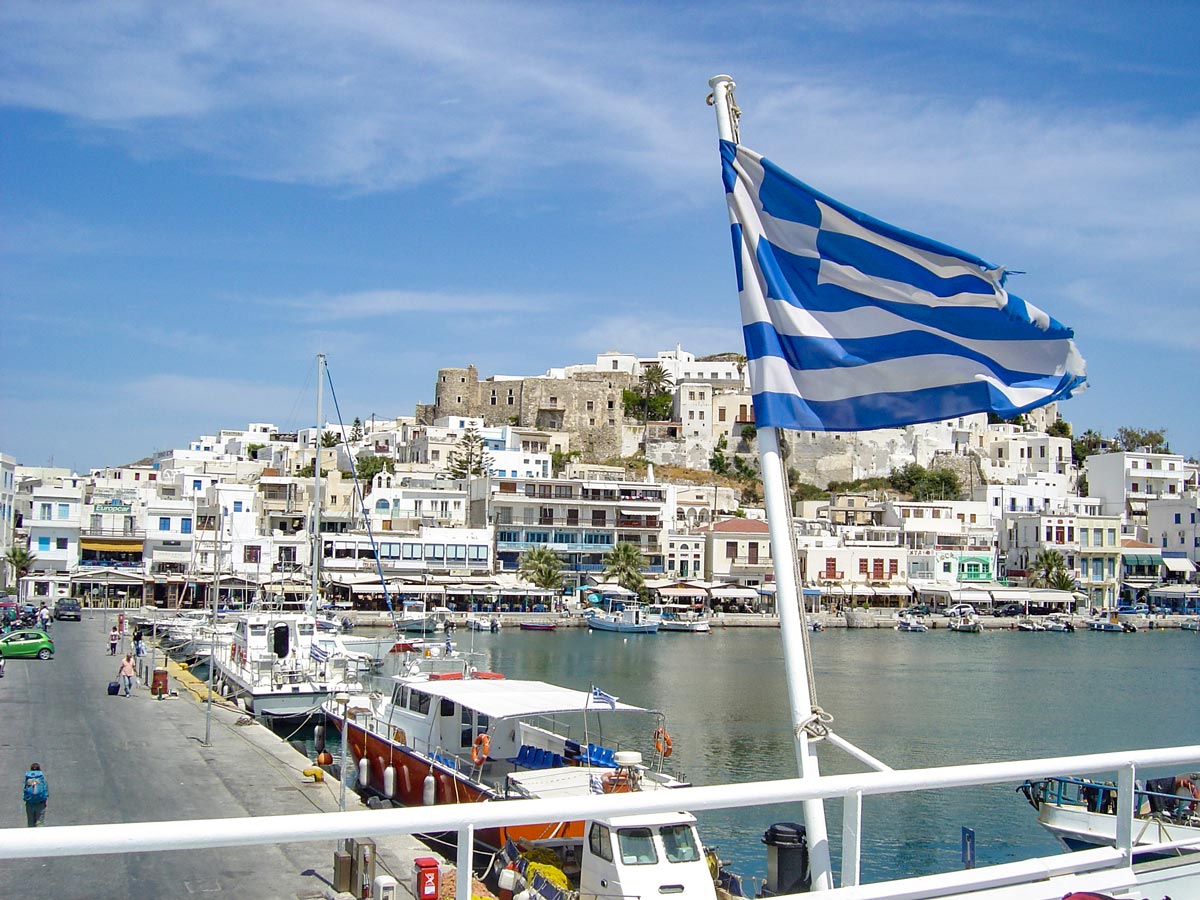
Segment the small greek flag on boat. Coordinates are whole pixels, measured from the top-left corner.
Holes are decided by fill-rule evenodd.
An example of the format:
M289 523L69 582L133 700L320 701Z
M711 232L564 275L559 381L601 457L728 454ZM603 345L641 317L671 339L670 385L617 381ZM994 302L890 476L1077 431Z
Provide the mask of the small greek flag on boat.
M310 655L313 660L319 663L324 663L329 659L330 653L323 648L313 643L310 648Z
M511 839L506 839L505 843L498 854L501 868L505 867L520 857L520 851Z
M722 140L723 175L731 223L744 337L757 426L819 431L851 431L895 427L988 411L1006 419L1081 390L1086 381L1084 361L1073 344L1073 331L1005 289L1005 271L973 255L881 222L819 193L753 151Z
M591 692L591 699L598 702L605 703L612 709L615 709L618 698L605 692L597 687L593 686Z
M604 790L602 776L594 771L590 776L589 783L591 793L596 794L603 794Z

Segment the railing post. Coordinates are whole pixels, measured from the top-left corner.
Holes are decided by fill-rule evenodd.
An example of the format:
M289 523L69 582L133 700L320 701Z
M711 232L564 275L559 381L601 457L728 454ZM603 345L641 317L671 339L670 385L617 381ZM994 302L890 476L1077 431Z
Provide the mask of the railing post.
M843 810L842 855L841 887L856 886L860 884L861 841L862 803L863 794L861 790L855 790L845 796Z
M474 825L468 823L459 828L457 838L458 844L457 849L456 900L471 900L473 880L472 864L474 837Z
M1133 821L1134 815L1136 766L1130 763L1118 770L1117 776L1118 788L1116 818L1116 846L1126 852L1128 864L1132 865Z

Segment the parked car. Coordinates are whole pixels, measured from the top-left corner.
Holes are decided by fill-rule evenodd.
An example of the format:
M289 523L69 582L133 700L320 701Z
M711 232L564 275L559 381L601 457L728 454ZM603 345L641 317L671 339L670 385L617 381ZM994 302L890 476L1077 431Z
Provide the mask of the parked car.
M20 629L0 638L0 656L7 658L15 658L24 657L29 658L48 659L54 654L54 644L52 639L43 631L31 629Z
M78 600L71 598L60 598L57 602L54 611L54 618L58 620L73 619L77 621L81 621L81 605Z
M969 604L962 603L951 606L945 610L945 615L949 617L964 616L972 616L976 614L974 607Z
M995 615L1003 617L1010 616L1016 616L1021 614L1023 610L1021 604L1017 603L1009 603L1001 606L995 611Z
M1147 604L1138 604L1134 605L1121 605L1117 607L1117 613L1121 615L1148 615L1150 611Z
M928 605L924 604L915 604L899 611L901 616L926 616L930 614L930 609Z

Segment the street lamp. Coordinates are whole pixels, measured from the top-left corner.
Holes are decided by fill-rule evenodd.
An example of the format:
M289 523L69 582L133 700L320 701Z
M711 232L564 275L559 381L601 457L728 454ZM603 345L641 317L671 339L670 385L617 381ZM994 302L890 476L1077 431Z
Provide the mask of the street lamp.
M346 788L345 773L346 749L346 731L347 709L350 698L349 692L343 691L337 691L334 696L335 704L339 707L341 715L341 722L339 776L340 783L339 798L339 811L345 811L345 792Z

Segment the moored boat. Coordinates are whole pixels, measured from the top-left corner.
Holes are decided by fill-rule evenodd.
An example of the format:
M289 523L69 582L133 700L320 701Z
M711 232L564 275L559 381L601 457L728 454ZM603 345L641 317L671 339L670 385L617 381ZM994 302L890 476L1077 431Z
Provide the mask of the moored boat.
M515 799L651 791L685 785L664 769L673 747L661 713L623 703L599 690L584 692L539 681L506 679L498 673L479 671L456 655L413 656L392 681L391 694L357 692L350 697L344 714L335 699L323 704L332 729L345 727L346 744L359 768L360 788L403 806L423 806ZM563 821L480 830L476 840L493 851L503 846L506 839L581 836L582 822ZM611 735L618 719L630 727L629 719L642 719L651 765L643 764L644 754L617 743L601 745L597 734Z
M534 621L518 622L519 630L551 632L556 630L556 623L552 622Z
M594 609L587 610L584 614L588 627L594 630L613 632L650 634L657 633L660 623L651 621L645 608L633 601L626 601L622 603L611 603L608 609L603 611Z
M659 632L711 633L711 625L707 617L697 613L693 606L687 604L659 603L646 606L649 621L657 622Z
M969 613L956 616L950 618L947 626L950 631L961 633L983 633L984 629L981 621L974 614Z
M929 631L928 627L919 617L902 615L898 618L894 629L899 632L914 633L925 633Z

